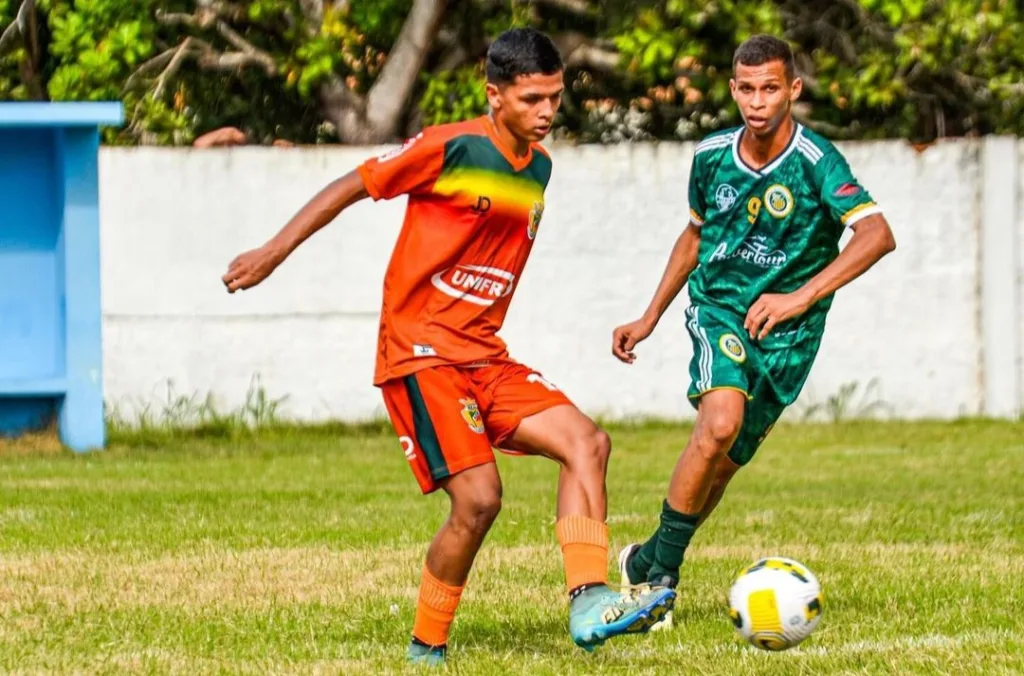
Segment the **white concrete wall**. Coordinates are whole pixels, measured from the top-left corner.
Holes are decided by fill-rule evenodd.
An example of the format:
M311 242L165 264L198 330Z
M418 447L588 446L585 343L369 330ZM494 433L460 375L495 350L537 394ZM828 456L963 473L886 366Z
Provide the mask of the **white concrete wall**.
M229 297L218 280L233 256L271 236L320 186L351 169L375 148L274 149L241 148L228 150L104 149L100 158L106 399L127 414L142 403L165 400L168 380L178 393L213 392L225 409L239 406L256 373L271 396L287 396L286 413L299 418L362 418L383 413L378 391L371 386L381 282L405 202L359 204L315 237L259 288ZM687 213L686 190L692 145L553 146L555 173L548 190L545 220L503 332L515 357L542 371L592 414L691 416L685 394L690 346L683 325L684 293L628 368L609 355L612 327L637 317L647 303ZM825 342L802 403L822 400L848 382L879 381L877 395L904 417L944 417L983 413L986 386L981 275L983 143L960 141L941 143L920 154L901 142L842 144L856 174L884 207L900 245L898 251L837 296ZM1004 336L1024 355L1024 275L1024 199L1016 199L1015 245L1019 246L1016 335ZM1019 410L1024 365L1018 362L1016 399ZM1024 171L1018 171L1020 193L1024 194Z

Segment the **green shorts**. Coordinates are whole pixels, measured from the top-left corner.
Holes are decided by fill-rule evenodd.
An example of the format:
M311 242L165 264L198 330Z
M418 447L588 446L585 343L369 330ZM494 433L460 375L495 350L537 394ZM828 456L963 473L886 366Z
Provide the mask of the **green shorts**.
M695 409L702 395L715 389L735 389L746 395L748 399L740 432L728 455L731 460L739 465L748 463L785 409L796 400L809 374L820 344L822 333L820 329L802 329L768 337L760 343L751 340L743 328L743 319L727 312L703 306L691 306L686 310L687 328L693 342L694 353L689 368L691 384L687 393Z

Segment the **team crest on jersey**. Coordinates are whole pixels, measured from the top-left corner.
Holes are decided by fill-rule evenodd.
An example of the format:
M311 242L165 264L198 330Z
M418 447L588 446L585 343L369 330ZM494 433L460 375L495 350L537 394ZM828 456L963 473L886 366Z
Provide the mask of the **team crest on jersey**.
M730 209L738 199L738 191L729 184L721 184L716 191L715 198L719 211L726 211Z
M463 405L461 412L462 417L472 431L478 434L482 434L485 430L481 414L477 402L473 399L460 399L459 403Z
M527 234L530 240L535 239L543 215L544 205L542 202L534 202L530 215L527 230Z
M764 205L771 215L777 218L783 218L789 214L792 210L794 205L794 200L792 195L788 188L780 184L774 184L768 188L765 194Z
M746 353L742 341L734 334L728 333L721 336L719 343L720 348L727 357L738 363L743 363L746 358Z

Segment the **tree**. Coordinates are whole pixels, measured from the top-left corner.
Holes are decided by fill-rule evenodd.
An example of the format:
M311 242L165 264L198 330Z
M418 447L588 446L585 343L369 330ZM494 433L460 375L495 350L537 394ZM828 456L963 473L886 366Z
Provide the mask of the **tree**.
M1009 0L562 0L135 0L0 0L0 99L73 100L122 99L129 115L124 129L107 131L107 142L183 144L212 129L236 125L255 143L284 138L299 142L379 143L410 135L424 125L467 118L484 112L483 60L490 38L512 25L534 25L552 34L566 61L568 89L556 136L592 143L652 139L694 139L739 121L727 89L732 54L737 44L756 31L783 35L798 51L798 69L808 85L797 114L806 123L839 138L908 137L921 142L947 135L1024 132L1024 24L1017 4Z

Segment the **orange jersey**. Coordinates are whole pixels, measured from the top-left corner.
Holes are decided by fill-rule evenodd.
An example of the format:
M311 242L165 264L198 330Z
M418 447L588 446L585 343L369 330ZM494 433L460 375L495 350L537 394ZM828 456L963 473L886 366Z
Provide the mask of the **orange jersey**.
M544 208L544 192L553 168L548 154L535 143L524 157L517 157L501 143L488 116L470 121L428 128L401 148L363 163L358 169L369 195L376 201L408 194L406 216L386 273L374 383L378 385L428 367L508 357L507 347L498 334L532 247Z

